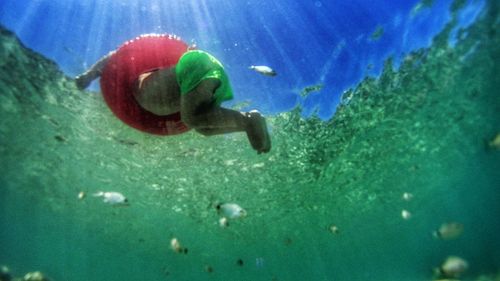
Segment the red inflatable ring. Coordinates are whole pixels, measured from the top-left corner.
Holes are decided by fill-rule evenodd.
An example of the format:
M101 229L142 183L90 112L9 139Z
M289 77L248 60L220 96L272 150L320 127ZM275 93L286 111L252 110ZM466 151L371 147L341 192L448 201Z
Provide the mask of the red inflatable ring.
M175 66L180 57L188 50L188 46L182 41L175 36L167 35L143 35L123 44L110 58L103 70L100 81L101 90L107 104L113 113L122 121L132 127L148 133L160 135L173 135L183 133L190 129L181 121L180 111L170 115L162 116L156 115L142 108L135 99L133 94L136 89L136 81L140 74L160 68Z

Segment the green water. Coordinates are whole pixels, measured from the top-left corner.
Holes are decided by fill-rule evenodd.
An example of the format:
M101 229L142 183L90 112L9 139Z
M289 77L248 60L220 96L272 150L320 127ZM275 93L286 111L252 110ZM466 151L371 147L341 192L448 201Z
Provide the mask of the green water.
M31 270L40 270L57 280L431 280L433 268L449 255L459 255L469 262L470 268L463 279L474 280L479 274L495 274L500 268L500 152L485 145L500 131L499 65L500 47L498 5L491 0L490 7L471 28L459 31L459 39L453 48L447 44L454 21L434 40L432 47L409 54L397 70L388 59L382 77L366 79L354 89L346 92L334 118L325 122L316 117L302 118L299 109L268 118L273 140L273 152L257 156L250 148L243 133L207 138L191 132L179 136L161 137L144 134L127 127L113 116L98 93L81 92L51 62L21 46L11 34L2 30L0 50L0 152L2 172L0 176L0 264L7 264L18 277ZM231 223L227 229L218 225L219 218L212 205L217 202L236 202L247 210L248 217ZM123 192L131 202L129 207L112 207L91 196L78 200L80 190L90 194L101 190ZM464 235L454 241L437 241L430 234L443 222L458 221L465 225ZM174 236L190 250L186 255L174 253L168 244ZM408 202L401 199L403 192L411 192L415 198ZM403 208L413 215L408 221L400 217ZM333 223L339 227L339 234L332 234L328 229ZM204 266L211 266L214 272L208 273ZM236 265L238 259L243 259L243 266Z

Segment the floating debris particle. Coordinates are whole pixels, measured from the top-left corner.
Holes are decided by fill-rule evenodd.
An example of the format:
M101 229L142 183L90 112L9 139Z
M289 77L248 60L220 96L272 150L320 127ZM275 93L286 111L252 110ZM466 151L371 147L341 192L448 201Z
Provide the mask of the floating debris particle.
M457 238L463 233L464 228L463 224L455 222L450 222L448 223L443 223L438 229L433 232L433 236L438 239L447 240L449 240Z
M267 66L262 65L258 66L255 66L253 65L248 68L250 69L267 76L276 76L277 74L274 70Z
M241 258L237 260L236 263L238 266L243 266L244 264L244 262Z

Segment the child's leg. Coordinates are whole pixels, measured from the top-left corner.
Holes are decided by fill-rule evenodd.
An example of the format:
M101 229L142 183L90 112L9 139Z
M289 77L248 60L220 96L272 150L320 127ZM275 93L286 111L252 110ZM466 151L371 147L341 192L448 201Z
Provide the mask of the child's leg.
M221 134L241 131L245 131L248 123L243 113L236 111L220 107L215 104L213 93L217 87L219 82L218 80L209 79L201 82L198 87L191 92L181 96L181 107L182 121L190 127L208 135Z
M85 72L75 77L75 82L78 88L81 89L85 89L90 83L101 75L104 68L109 59L116 51L112 51L105 56L100 59Z
M252 147L259 152L269 152L271 145L264 118L257 112L244 113L220 107L215 105L213 93L219 84L218 80L209 79L201 82L199 86L191 92L181 96L181 109L182 121L190 127L207 136L212 135L236 132L246 132Z

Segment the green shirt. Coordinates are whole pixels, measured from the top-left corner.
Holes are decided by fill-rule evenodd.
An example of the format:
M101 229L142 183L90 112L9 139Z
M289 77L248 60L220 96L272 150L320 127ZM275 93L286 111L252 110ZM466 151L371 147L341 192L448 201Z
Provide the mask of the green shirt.
M183 54L179 60L175 68L176 78L181 90L181 95L183 95L194 90L200 82L206 79L214 78L220 81L220 86L216 89L214 94L215 102L219 105L223 102L233 98L233 92L226 73L221 63L214 57L206 52L198 50L192 50Z

